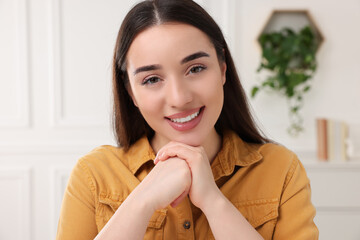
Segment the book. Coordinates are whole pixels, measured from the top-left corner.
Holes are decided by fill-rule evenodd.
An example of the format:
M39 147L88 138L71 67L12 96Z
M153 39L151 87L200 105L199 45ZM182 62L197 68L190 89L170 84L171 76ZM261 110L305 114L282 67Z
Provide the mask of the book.
M357 124L353 123L349 125L348 129L347 146L346 153L350 161L351 160L360 160L360 124Z
M348 143L349 130L348 126L345 122L337 120L331 119L321 118L316 120L317 122L317 153L319 161L330 161L334 162L347 161L348 159L347 143Z
M316 120L317 124L317 155L319 160L323 161L327 161L328 158L327 153L327 120L323 118Z
M330 119L328 119L328 127L327 125L328 133L328 159L333 162L346 161L348 158L346 152L347 145L346 141L348 137L348 130L346 122Z

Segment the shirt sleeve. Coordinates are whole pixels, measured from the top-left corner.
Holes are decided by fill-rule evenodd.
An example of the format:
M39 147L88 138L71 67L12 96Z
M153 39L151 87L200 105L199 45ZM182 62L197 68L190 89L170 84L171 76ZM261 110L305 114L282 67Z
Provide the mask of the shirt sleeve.
M291 167L287 175L280 202L279 213L279 217L275 228L273 240L278 240L288 239L297 240L311 240L318 239L319 233L317 228L313 220L316 212L315 208L311 202L311 193L310 182L307 176L304 168L300 161L295 157Z
M97 229L95 217L95 199L94 194L95 188L90 177L88 169L80 160L73 169L69 179L67 187L65 191L60 214L56 239L59 240L88 240L93 239L97 234Z

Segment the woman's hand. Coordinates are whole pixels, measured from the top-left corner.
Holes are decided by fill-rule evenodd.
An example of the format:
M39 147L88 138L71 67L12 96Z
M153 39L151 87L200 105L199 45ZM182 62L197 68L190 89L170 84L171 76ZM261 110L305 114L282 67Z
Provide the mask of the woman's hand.
M140 184L134 191L137 191L139 199L142 199L149 202L154 211L160 209L167 207L170 203L174 207L188 194L191 184L191 173L188 164L182 159L175 157L157 164L144 179Z
M156 165L169 161L175 157L180 158L186 161L189 166L191 171L192 179L191 187L189 192L189 196L193 204L199 208L202 209L208 205L206 204L211 204L211 200L220 193L220 191L215 182L214 179L209 161L203 147L194 147L184 144L177 142L171 142L166 145L160 149L155 160ZM179 199L180 201L183 199Z

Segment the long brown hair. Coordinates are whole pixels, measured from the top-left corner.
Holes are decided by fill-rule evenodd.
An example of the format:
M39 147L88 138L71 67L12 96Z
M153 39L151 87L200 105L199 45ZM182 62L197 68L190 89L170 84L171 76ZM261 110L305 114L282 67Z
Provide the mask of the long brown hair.
M196 3L190 0L148 0L137 4L131 9L124 19L120 28L116 42L113 61L113 87L114 107L113 124L115 136L118 144L126 150L135 142L145 134L150 138L155 134L152 128L148 125L138 109L134 104L127 90L129 82L128 76L126 70L126 57L129 47L136 36L142 31L152 26L161 24L167 22L179 22L191 25L201 30L209 37L215 48L219 62L225 61L227 67L226 74L226 82L223 87L224 89L224 104L220 116L215 125L217 132L221 133L226 129L230 129L237 133L244 141L252 143L264 143L269 141L259 131L250 112L247 98L239 80L237 72L226 42L220 28L208 13Z

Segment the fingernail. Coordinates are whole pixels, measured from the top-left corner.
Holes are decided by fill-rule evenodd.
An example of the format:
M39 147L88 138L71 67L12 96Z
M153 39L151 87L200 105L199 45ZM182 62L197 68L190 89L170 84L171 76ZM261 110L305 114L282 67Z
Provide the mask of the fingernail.
M154 164L156 164L159 160L159 156L157 154L154 160Z

